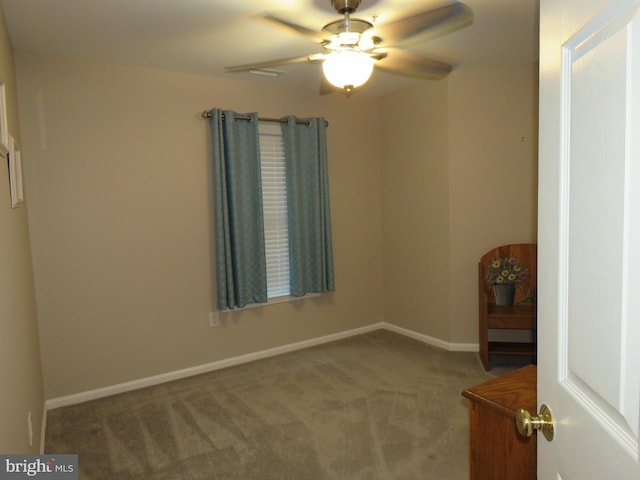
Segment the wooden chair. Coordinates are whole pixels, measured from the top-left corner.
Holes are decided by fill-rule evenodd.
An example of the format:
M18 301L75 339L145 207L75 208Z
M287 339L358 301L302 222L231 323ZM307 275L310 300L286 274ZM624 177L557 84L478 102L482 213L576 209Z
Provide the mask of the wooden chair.
M525 355L533 357L534 363L536 359L537 309L537 300L536 296L537 286L537 244L514 244L501 246L491 250L481 257L478 267L479 297L479 353L484 369L489 371L489 358L493 355ZM491 283L486 281L487 271L495 260L511 257L517 259L523 268L528 268L528 275L522 284L516 288L514 305L497 305L493 288ZM533 339L529 342L521 341L489 341L489 333L490 329L530 330Z

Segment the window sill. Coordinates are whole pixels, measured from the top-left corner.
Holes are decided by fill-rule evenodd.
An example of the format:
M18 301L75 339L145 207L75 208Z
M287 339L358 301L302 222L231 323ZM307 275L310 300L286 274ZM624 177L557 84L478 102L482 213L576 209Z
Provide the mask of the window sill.
M264 307L274 304L282 303L301 300L320 296L320 293L310 293L300 297L295 297L288 295L279 296L270 298L267 303L259 303L249 304L241 308L220 310L221 313L237 312L249 309Z

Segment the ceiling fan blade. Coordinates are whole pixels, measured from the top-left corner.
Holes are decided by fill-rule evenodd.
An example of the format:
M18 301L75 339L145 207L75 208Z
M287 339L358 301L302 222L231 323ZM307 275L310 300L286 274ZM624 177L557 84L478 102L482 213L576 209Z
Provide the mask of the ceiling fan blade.
M249 72L253 70L262 70L280 66L282 66L308 62L313 63L323 60L325 56L322 54L312 54L307 56L291 57L262 62L226 67L225 68L225 73L234 73Z
M414 78L430 80L437 80L445 77L452 71L453 67L448 64L422 56L410 53L400 49L384 49L388 51L388 56L376 64L376 68L394 74Z
M331 35L326 32L320 32L295 23L284 18L269 13L265 13L261 15L261 18L282 27L284 27L309 38L318 43L321 43Z
M457 2L450 5L416 14L381 26L376 26L375 34L383 39L385 45L394 46L402 46L439 37L470 25L473 21L473 12L471 8L462 3Z

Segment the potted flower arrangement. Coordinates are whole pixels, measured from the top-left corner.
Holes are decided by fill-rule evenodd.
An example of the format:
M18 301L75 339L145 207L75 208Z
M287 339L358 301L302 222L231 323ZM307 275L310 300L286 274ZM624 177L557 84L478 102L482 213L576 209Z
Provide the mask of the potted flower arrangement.
M485 277L485 281L492 285L496 299L496 305L512 305L514 299L516 287L521 287L527 278L529 273L528 267L523 267L515 257L504 257L499 259L493 259L486 271Z

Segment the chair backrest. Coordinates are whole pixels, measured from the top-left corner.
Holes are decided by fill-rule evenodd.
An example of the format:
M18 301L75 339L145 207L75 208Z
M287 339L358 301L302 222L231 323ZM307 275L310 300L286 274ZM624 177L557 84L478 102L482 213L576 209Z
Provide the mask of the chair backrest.
M495 303L495 298L491 283L486 280L486 273L494 261L509 258L513 258L519 262L523 269L528 268L528 274L521 285L516 290L515 303L537 303L537 244L513 244L511 245L505 245L492 249L481 257L479 264L479 288L481 292L484 292L489 303Z

